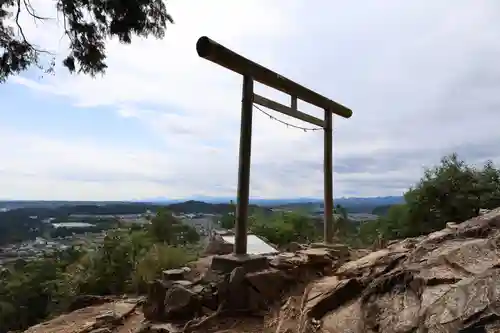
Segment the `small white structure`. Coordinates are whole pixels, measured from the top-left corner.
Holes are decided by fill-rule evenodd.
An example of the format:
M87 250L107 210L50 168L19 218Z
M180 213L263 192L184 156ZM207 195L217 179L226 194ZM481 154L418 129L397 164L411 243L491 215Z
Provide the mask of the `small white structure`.
M208 239L208 243L205 249L205 255L220 255L229 254L233 252L235 241L235 236L233 231L222 229L217 229L212 231ZM273 255L279 253L279 251L259 237L253 234L247 234L247 253L251 255Z
M268 244L256 235L250 234L247 237L247 253L253 255L269 255L279 253L279 251L273 247ZM221 237L225 242L230 244L234 246L235 240L235 235L225 235Z

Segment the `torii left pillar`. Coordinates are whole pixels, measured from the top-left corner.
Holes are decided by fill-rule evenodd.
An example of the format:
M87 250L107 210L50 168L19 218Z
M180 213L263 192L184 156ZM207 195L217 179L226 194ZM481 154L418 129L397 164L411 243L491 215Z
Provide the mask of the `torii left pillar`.
M239 154L239 163L237 197L237 205L235 227L235 238L234 253L237 255L247 255L247 238L248 216L249 197L250 177L251 155L252 127L253 101L253 80L249 75L244 75L243 80L240 133Z

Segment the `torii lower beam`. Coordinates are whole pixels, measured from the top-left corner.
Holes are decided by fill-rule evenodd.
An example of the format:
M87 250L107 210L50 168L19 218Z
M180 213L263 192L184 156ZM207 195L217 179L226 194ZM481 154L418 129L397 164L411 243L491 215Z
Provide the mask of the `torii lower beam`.
M240 136L238 181L235 242L234 251L237 255L247 254L247 230L250 176L252 124L252 115L253 103L259 104L285 114L324 128L324 240L327 244L332 242L333 234L333 184L332 123L333 113L345 118L349 118L353 115L351 110L325 97L238 54L203 35L197 42L196 47L199 56L237 73L243 75L242 108ZM254 94L253 89L254 80L288 94L291 96L291 108L261 96ZM297 98L325 110L324 121L297 110Z

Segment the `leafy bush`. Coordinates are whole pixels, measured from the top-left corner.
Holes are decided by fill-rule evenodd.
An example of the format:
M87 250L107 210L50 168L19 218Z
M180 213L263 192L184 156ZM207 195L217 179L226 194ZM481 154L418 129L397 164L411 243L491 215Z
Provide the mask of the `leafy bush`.
M366 242L372 241L378 237L386 239L393 239L417 236L444 228L447 222L461 222L478 215L480 208L492 209L500 206L500 172L490 160L482 167L472 167L462 160L455 154L443 157L439 165L426 169L422 178L416 185L408 190L404 195L406 204L391 206L386 215L373 222L366 222L361 225L359 231L360 238Z
M6 332L10 330L19 330L35 324L41 319L53 312L62 309L66 304L69 294L69 290L65 282L64 271L68 264L63 256L56 255L54 258L46 258L41 260L29 262L23 265L13 266L3 270L0 282L0 332Z
M0 332L24 329L51 315L63 310L70 303L74 296L82 294L96 294L100 295L144 292L148 282L158 277L162 270L182 266L196 257L196 251L158 241L158 236L151 230L169 230L167 227L147 230L117 230L108 233L101 247L94 251L83 252L68 250L50 258L43 258L25 263L19 262L2 271L0 282ZM175 239L179 239L170 234Z
M318 236L318 230L314 222L310 218L305 215L293 212L287 212L285 213L275 213L269 216L263 215L254 216L252 223L250 223L250 230L255 234L263 237L273 244L280 246L293 242L306 242L315 240Z
M148 283L158 277L163 270L180 267L195 259L195 254L186 252L183 248L174 247L163 244L155 244L137 261L132 278L132 283L136 292L145 292Z
M193 227L182 223L177 219L167 210L160 210L155 217L151 218L151 223L149 228L149 232L151 236L155 241L174 245L177 244L185 244L198 242L200 238L199 235Z

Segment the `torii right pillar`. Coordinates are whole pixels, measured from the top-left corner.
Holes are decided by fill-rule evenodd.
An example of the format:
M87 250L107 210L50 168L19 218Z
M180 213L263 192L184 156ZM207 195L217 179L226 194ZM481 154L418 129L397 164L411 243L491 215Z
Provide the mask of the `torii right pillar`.
M334 219L333 212L333 142L333 115L331 110L325 109L324 126L324 244L331 244L333 241L333 223Z

